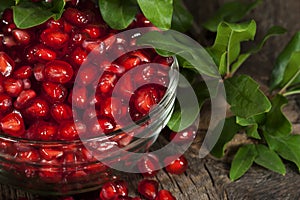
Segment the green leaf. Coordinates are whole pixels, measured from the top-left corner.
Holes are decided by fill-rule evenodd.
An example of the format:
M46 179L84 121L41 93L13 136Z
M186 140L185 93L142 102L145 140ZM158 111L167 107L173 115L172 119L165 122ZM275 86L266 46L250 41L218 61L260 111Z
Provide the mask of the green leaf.
M227 100L231 107L231 111L238 117L247 118L267 112L271 109L271 104L269 100L259 88L259 84L254 81L251 77L244 75L239 75L241 76L236 76L229 78L224 81L226 92Z
M248 137L260 140L261 138L258 132L258 124L254 124L252 125L251 125L246 128L246 133Z
M282 27L278 26L274 26L270 28L267 32L267 33L262 40L257 46L250 50L251 53L253 54L259 52L262 48L268 39L274 36L280 35L286 33L287 30Z
M15 5L15 1L13 0L4 0L0 2L0 14L7 8L9 8L14 5Z
M288 64L293 53L297 51L300 51L300 32L297 32L290 41L284 49L277 58L276 61L275 66L272 72L271 80L270 89L273 90L279 87L280 84L283 79L284 75L284 73Z
M281 159L275 152L264 145L258 144L256 147L258 154L254 161L257 164L270 170L278 173L284 175L286 174L286 170L284 165Z
M234 181L238 179L246 173L250 168L254 161L257 156L257 151L255 147L255 145L251 144L249 145L245 145L241 147L240 147L233 160L231 164L230 173L229 175L231 180Z
M137 12L138 12L138 8L136 2L137 1L129 0L98 0L98 2L101 14L104 20L111 28L121 30L127 28L131 23L134 19Z
M229 71L229 68L232 63L239 57L241 48L241 44L240 43L245 41L252 40L253 40L256 33L256 24L254 20L245 23L235 24L225 22L219 23L216 39L213 46L209 48L208 49L208 50L215 60L216 63L219 67L221 58L225 51L227 53L226 61L227 65L227 71Z
M215 67L214 63L205 49L201 47L198 43L186 36L178 32L169 30L169 31L160 32L156 31L149 32L144 35L138 39L137 44L140 45L149 45L155 48L160 50L164 50L164 54L166 55L165 51L169 51L169 55L175 55L180 57L188 61L183 67L188 68L196 69L200 73L210 76L215 77L219 77L218 71Z
M267 132L275 136L286 136L290 134L292 130L292 126L290 122L285 116L282 111L282 109L288 102L288 100L284 97L280 95L276 95L271 101L272 105L272 107L270 111L266 114L266 121L264 126L263 129Z
M242 129L242 127L236 123L236 121L235 117L231 117L225 119L224 127L223 128L220 136L217 142L213 148L211 152L212 155L218 158L220 158L224 156L224 153L226 145L229 141L231 141L235 134Z
M60 18L62 14L65 3L64 0L56 0L51 3L44 4L29 2L21 2L17 5L13 7L14 22L18 28L22 28L23 29L32 27L36 26L45 22L49 19L53 17L56 20Z
M170 29L171 27L172 18L173 14L173 0L150 0L152 1L146 0L137 0L139 6L145 16L156 26L162 29ZM123 0L126 1L128 0Z
M273 135L267 132L264 132L264 136L271 150L275 151L276 152L283 158L290 161L295 163L300 171L300 135L291 135L284 137L273 136Z
M300 51L296 51L298 52L293 52L290 59L288 64L287 65L284 73L283 78L280 84L280 87L284 87L284 89L286 89L291 86L293 86L300 83Z
M171 26L173 30L176 30L181 32L185 32L191 28L193 21L193 17L189 11L184 7L182 1L180 0L173 0L173 14Z
M223 4L221 8L207 21L203 24L204 28L208 29L209 31L216 32L219 24L223 21L234 23L239 21L260 3L263 1L261 0L257 0L251 3L243 3L239 1L236 1Z
M227 62L226 58L227 56L227 52L224 52L221 57L220 60L219 68L219 72L221 76L225 75L227 72Z
M245 54L240 54L237 59L236 62L233 63L231 67L231 74L235 73L241 66L251 55L251 53L243 53Z
M264 123L266 116L266 114L264 113L262 114L255 115L253 116L248 118L244 118L237 116L236 119L237 124L241 125L242 126L247 126L256 124L260 124Z

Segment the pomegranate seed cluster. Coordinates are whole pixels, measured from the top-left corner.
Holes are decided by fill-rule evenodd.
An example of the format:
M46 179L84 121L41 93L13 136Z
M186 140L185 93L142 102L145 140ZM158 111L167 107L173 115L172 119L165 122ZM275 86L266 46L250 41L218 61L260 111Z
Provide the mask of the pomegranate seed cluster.
M0 154L6 156L5 161L0 161L1 168L12 176L28 178L23 184L28 188L45 183L55 183L55 190L64 192L81 187L79 183L91 182L99 185L112 178L107 167L96 159L79 141L80 138L92 138L106 135L131 123L147 117L153 106L159 103L165 95L169 80L169 71L174 59L159 56L153 49L130 50L130 47L135 46L136 38L132 36L120 35L118 31L109 28L102 19L98 9L93 3L86 1L82 5L69 1L62 16L59 20L51 19L38 26L26 29L18 29L13 21L13 13L11 9L5 10L0 21L0 135L4 136L0 140ZM111 138L109 142L98 144L97 149L105 156L112 146L125 146L131 142L133 136L124 133ZM128 29L153 26L143 15L138 14ZM157 158L149 158L145 165L141 164L138 168L142 169ZM111 63L107 57L105 51L117 57ZM18 163L31 163L31 165L20 165ZM17 139L9 140L6 136L10 136ZM158 63L159 67L149 64ZM93 62L92 58L97 58L97 62ZM101 72L100 78L95 72ZM86 70L80 70L83 65ZM71 141L78 141L73 145ZM95 187L95 185L90 185L86 187ZM76 93L74 89L76 83ZM150 171L150 175L155 173Z
M12 10L5 10L2 17L0 26L2 31L0 49L0 128L3 133L11 136L35 140L51 141L56 140L75 140L82 136L91 137L100 136L126 126L131 120L136 121L149 114L151 107L160 102L165 93L169 80L168 73L170 64L173 62L172 58L164 58L159 56L151 49L145 49L128 52L129 47L135 44L135 40L127 37L113 36L118 32L109 28L103 21L97 8L89 8L85 5L77 8L70 6L66 8L61 19L56 21L52 19L37 27L26 29L20 29L14 24ZM148 26L152 25L140 14L129 28ZM112 52L117 57L113 62L109 62L104 55L103 50ZM81 83L77 86L76 93L72 92L75 80ZM95 63L89 60L91 53L99 60ZM152 67L146 63L159 63L162 67ZM91 119L97 117L96 123L90 124ZM124 98L130 98L129 105L124 102ZM143 65L133 72L129 73L133 68ZM101 72L101 77L96 77L97 71ZM115 88L117 95L111 96ZM82 65L86 66L84 70L79 70ZM74 121L79 124L75 126ZM115 87L119 83L119 88Z

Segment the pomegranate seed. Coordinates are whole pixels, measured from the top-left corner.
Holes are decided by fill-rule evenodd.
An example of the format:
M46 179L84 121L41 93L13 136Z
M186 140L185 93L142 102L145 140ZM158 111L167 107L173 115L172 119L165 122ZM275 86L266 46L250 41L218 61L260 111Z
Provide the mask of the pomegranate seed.
M21 45L27 45L29 44L31 40L31 36L29 32L25 30L18 29L14 29L12 32L13 38L14 36L15 41Z
M13 22L13 13L12 9L6 9L3 11L2 18L2 23L4 24L8 24Z
M36 122L30 126L26 133L27 138L30 139L48 141L50 141L56 138L57 134L57 129L58 129L56 124L49 122L42 121L38 121Z
M43 82L42 87L42 89L46 96L49 100L49 101L54 103L57 102L62 102L66 99L67 95L67 89L62 85L57 83L47 82Z
M174 61L173 57L163 57L158 55L153 61L154 63L158 63L165 66L171 66Z
M17 28L15 24L13 22L4 26L3 27L2 29L3 33L9 35L7 34L11 34L13 30Z
M19 79L9 78L5 80L3 85L4 89L6 92L6 93L12 97L16 97L20 94L23 89L24 85L23 86L23 81Z
M103 133L109 133L113 131L115 129L116 125L114 121L110 118L108 117L100 116L96 122L96 124L92 124L88 127L90 127L90 130L93 135L94 136L98 136L102 134ZM95 121L94 119L93 121Z
M86 59L88 54L87 53L86 51L79 47L77 47L72 53L71 58L70 56L72 63L74 63L75 66L81 66Z
M58 133L58 138L62 140L66 140L70 141L74 140L79 139L79 135L85 133L86 131L86 126L83 124L79 122L67 121L63 123L59 126ZM76 126L75 124L76 122ZM80 129L77 129L78 128Z
M31 162L36 162L40 160L40 157L38 151L34 150L29 150L31 151L19 152L18 153L18 158L22 160L22 161Z
M70 40L72 46L82 46L82 44L87 38L87 36L85 34L77 32L73 33L72 34Z
M22 66L17 69L13 72L13 76L18 79L26 79L30 78L32 74L32 70L31 66L23 65L25 66Z
M171 132L169 138L172 142L174 142L178 144L186 144L190 143L195 139L196 135L197 132L195 127L192 126L182 131L178 132Z
M56 159L62 156L63 156L63 151L58 149L50 148L43 148L41 149L40 150L40 155L41 155L43 159L48 160L48 161Z
M138 183L138 192L144 197L148 200L154 200L158 192L158 183L156 181L152 180L144 179Z
M121 59L119 62L120 65L125 67L126 70L129 70L141 64L141 59L138 57L133 55L127 56L127 55L122 58Z
M78 77L80 78L81 82L83 85L87 85L93 82L94 82L97 77L96 76L97 74L95 73L97 69L95 68L97 67L91 66L90 67L83 69L85 70L80 70L79 74L78 72Z
M87 34L90 37L88 38L96 39L103 36L105 34L106 30L104 29L105 28L98 25L92 25L90 24L88 25L84 28L82 32Z
M67 8L63 14L64 19L65 19L70 23L76 26L81 27L87 25L87 24L89 21L87 15L80 11L76 9L72 8Z
M62 84L66 83L70 81L74 73L71 65L66 62L59 60L54 60L49 62L45 65L44 72L45 78L50 81L57 83L61 83Z
M36 92L34 90L28 89L30 90L25 90L21 92L15 101L14 104L13 104L15 108L20 109L24 108L30 100L34 99L36 96Z
M67 120L71 120L73 115L72 110L72 109L69 105L61 103L57 104L54 104L51 108L51 116L59 123L60 123Z
M115 64L107 64L109 65L104 65L105 67L104 66L104 71L110 72L118 75L122 75L125 71L125 68L123 66Z
M113 182L108 182L103 185L101 190L100 193L100 199L103 200L114 200L116 197L121 196L127 196L128 194L127 184L123 181L117 181Z
M46 167L41 167L40 170L39 175L42 180L47 183L58 183L62 181L63 176L61 171L57 168L49 166L44 166Z
M0 115L7 113L12 110L12 99L9 95L5 94L0 94Z
M177 156L172 156L168 157L163 161L167 164L170 164L165 167L166 171L172 174L181 174L185 172L188 167L188 162L184 156L183 155L179 157Z
M149 63L151 60L150 61L150 56L146 54L147 53L141 50L136 50L138 51L135 51L131 53L130 54L130 55L135 56L139 58L140 58L141 62Z
M88 99L88 96L87 91L85 87L79 87L81 88L77 88L76 91L77 91L75 95L72 91L70 94L68 98L69 98L68 101L72 103L72 105L82 109L86 107Z
M160 169L159 158L158 160L157 156L151 153L148 153L147 155L143 157L139 160L137 165L139 170L145 178L146 177L151 177L155 176L158 172L158 169Z
M23 80L24 90L26 90L30 89L32 85L30 79L23 79L22 82Z
M165 89L161 87L161 86L153 84L147 84L149 85L145 85L138 89L136 93L132 96L133 102L135 109L141 113L144 114L148 114L151 108L156 104L158 104L161 99L161 97L159 91Z
M57 49L59 49L66 45L69 39L69 35L59 30L55 30L52 28L50 28L43 31L40 36L42 43L50 47Z
M35 98L30 102L28 107L25 109L24 114L29 118L48 118L50 109L47 101L41 98Z
M0 72L3 76L7 77L11 75L15 67L15 64L13 60L4 52L0 52Z
M25 132L25 127L23 119L21 115L17 113L12 112L5 116L0 120L0 127L3 132L10 135L15 137L19 137L23 135Z
M115 85L117 81L117 76L115 74L108 72L104 72L99 81L99 83L97 87L97 92L103 93L107 93L111 92Z
M46 22L46 26L50 29L55 30L64 28L63 27L63 20L61 17L59 20L55 20L52 18L50 19Z
M158 193L156 198L154 199L157 200L176 200L176 198L172 195L170 191L166 190L160 190Z

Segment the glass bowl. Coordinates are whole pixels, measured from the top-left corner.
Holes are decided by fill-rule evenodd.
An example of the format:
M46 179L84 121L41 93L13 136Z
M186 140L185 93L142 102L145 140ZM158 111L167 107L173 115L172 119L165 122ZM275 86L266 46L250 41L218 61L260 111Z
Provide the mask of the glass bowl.
M134 167L130 159L137 160L136 155L131 158L129 154L125 156L118 154L119 150L124 150L128 152L141 153L146 152L155 141L163 127L167 124L173 111L176 94L176 90L178 83L178 64L175 57L169 73L169 83L165 95L158 105L147 116L125 128L117 130L105 136L71 141L35 141L11 137L0 134L0 182L24 190L42 195L68 195L90 191L100 188L103 183L117 178L118 170L112 169L113 164L126 167ZM48 159L40 160L41 154ZM122 145L119 144L122 140Z

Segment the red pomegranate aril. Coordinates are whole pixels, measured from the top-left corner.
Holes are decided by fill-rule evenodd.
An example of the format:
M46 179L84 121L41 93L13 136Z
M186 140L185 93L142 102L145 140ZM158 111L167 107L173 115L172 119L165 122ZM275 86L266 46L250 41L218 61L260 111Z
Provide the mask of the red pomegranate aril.
M176 200L176 198L172 195L170 191L166 190L160 190L157 195L155 199L156 200Z
M53 103L57 102L60 103L64 101L66 99L67 95L67 89L62 85L57 83L47 82L43 82L42 87L44 93L49 100L49 101Z
M0 52L0 72L3 76L7 77L11 75L15 67L15 62L4 52Z
M15 24L13 22L9 24L3 26L2 30L4 34L8 35L12 33L13 30L17 28Z
M56 124L49 122L42 121L38 121L34 123L33 123L26 132L26 137L29 139L35 140L50 141L56 138L57 134L57 129L58 129Z
M33 50L35 59L41 62L45 62L49 61L57 59L56 58L56 52L55 52L52 50L48 48L43 45L39 45L35 46Z
M118 75L118 76L122 75L125 71L125 68L123 66L113 63L112 64L104 65L103 64L104 68L104 71L110 72Z
M188 144L192 142L195 139L197 131L195 127L192 126L182 131L178 132L171 131L169 138L172 142L179 144Z
M21 79L7 78L4 82L3 86L6 93L12 97L16 97L20 94L23 89L24 85L23 86L23 81Z
M0 115L3 114L4 114L12 110L12 104L13 106L12 99L9 95L5 94L0 94ZM0 118L1 120L1 116Z
M161 97L159 91L160 90L162 89L161 86L153 84L147 84L149 85L145 85L138 89L137 91L132 98L133 98L133 103L136 110L143 114L148 114L151 108L158 103L161 99Z
M145 178L146 177L151 177L155 176L158 172L159 168L160 170L160 165L159 160L157 156L151 153L148 153L139 160L137 166L139 170Z
M128 196L128 191L127 184L123 181L116 181L112 182L108 182L103 185L101 190L100 193L100 199L103 200L114 200L116 197L121 196Z
M106 30L102 27L98 25L94 25L90 24L88 25L84 28L82 32L87 34L90 37L88 38L95 39L96 39L103 36L106 32Z
M79 122L67 121L61 124L60 125L58 131L58 138L61 140L65 140L70 141L74 140L79 139L79 135L85 133L86 131L86 127L83 123Z
M133 55L127 56L127 55L122 58L121 59L119 62L120 65L125 67L126 70L129 70L141 64L141 59L138 57Z
M117 77L116 74L115 74L108 72L104 72L99 81L99 83L97 87L97 92L99 92L103 94L111 92L115 85L117 81Z
M50 29L56 30L58 29L62 29L63 27L63 20L61 17L59 20L55 20L53 18L49 19L46 23L46 26Z
M150 56L146 54L147 53L141 50L136 50L138 51L131 52L130 55L135 56L139 58L140 58L141 62L147 63L151 62L151 60Z
M79 79L83 85L87 85L95 81L97 73L96 70L98 69L94 66L92 65L88 67L83 68L85 69L80 70L78 74L76 75L81 79Z
M29 79L33 73L31 66L25 65L23 66L22 66L18 68L13 72L13 76L18 79Z
M14 102L14 104L13 104L15 108L20 109L24 108L30 100L34 99L36 96L36 92L34 90L28 89L30 90L24 90L22 91Z
M8 24L13 22L13 13L12 9L6 9L3 11L2 18L2 23L4 24Z
M35 98L30 102L28 107L24 110L24 113L27 118L41 119L48 118L50 110L49 105L47 101L41 98Z
M74 8L67 8L64 12L62 17L70 23L76 26L81 27L87 25L89 21L87 15L84 13Z
M47 63L46 64L44 69L44 73L45 77L47 80L52 82L64 84L68 82L72 79L74 73L71 65L68 63L64 61L58 60L54 60Z
M148 200L154 200L157 195L158 191L158 182L157 182L153 180L144 179L138 183L138 191L142 196Z
M60 171L58 167L46 166L44 166L40 168L39 176L44 182L49 183L58 183L62 181L63 175L61 171Z
M60 123L67 120L71 120L73 118L73 114L71 106L68 105L63 103L58 103L60 104L54 104L51 108L51 116L59 123Z
M171 173L172 174L181 174L185 172L187 170L188 166L188 162L186 158L182 155L183 156L178 156L174 155L176 156L172 156L165 158L164 162L166 163L164 164L168 164L165 168L167 172Z
M48 29L47 29L42 32L40 37L43 44L44 44L47 46L57 49L59 49L66 45L69 39L69 35L59 30L56 30L51 28Z
M29 150L31 151L18 152L18 156L17 157L23 161L30 162L36 162L40 160L40 156L38 152L39 151L33 150Z
M116 125L114 121L112 121L114 120L108 117L101 116L98 118L98 122L101 128L104 133L109 133L113 131L115 129Z
M86 51L79 47L77 47L72 53L70 57L72 63L74 63L74 65L79 67L80 66L82 65L87 58L88 55Z
M50 161L58 158L62 156L63 156L63 151L58 149L50 148L44 148L40 149L40 154L42 158L48 161Z
M31 36L29 32L25 30L18 29L14 29L12 32L13 38L14 36L15 41L21 45L27 45L29 44L31 40Z
M5 133L12 136L17 137L21 137L25 132L25 127L23 119L21 115L17 113L13 112L12 112L7 115L3 117L0 121L0 129Z
M70 40L71 45L76 46L81 46L83 42L84 41L88 38L87 37L85 34L78 32L74 32L76 33L72 33Z
M82 109L86 107L87 106L88 98L88 94L87 94L88 92L86 88L84 87L78 87L80 88L76 88L76 92L75 95L73 91L72 91L69 96L68 99L69 103L70 101L72 105L78 108Z
M173 57L163 57L159 55L158 56L157 55L153 61L154 63L158 63L165 66L170 66L172 65L174 61Z

